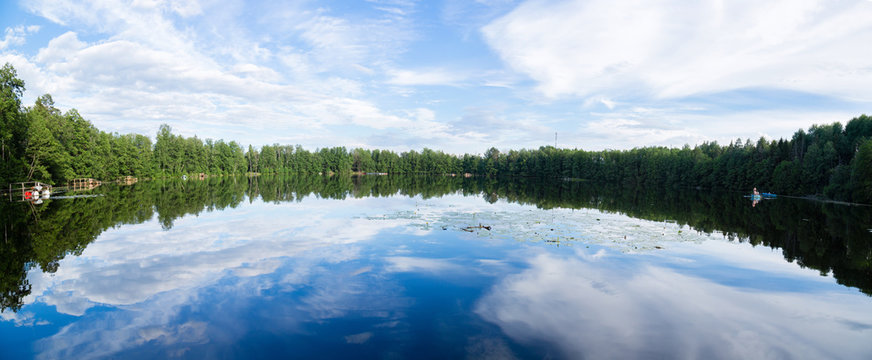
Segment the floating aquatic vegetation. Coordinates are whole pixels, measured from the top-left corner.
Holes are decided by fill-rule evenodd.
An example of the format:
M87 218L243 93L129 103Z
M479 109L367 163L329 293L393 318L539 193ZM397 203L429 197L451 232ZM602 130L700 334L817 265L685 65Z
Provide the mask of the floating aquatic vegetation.
M560 246L587 245L603 245L616 248L625 252L631 252L664 249L672 242L701 242L709 238L711 234L689 231L674 220L652 221L638 219L618 214L606 213L594 210L550 209L546 210L513 205L499 206L483 209L479 207L464 209L458 206L426 201L416 203L414 211L404 210L378 216L368 216L369 220L409 220L408 225L420 230L459 231L478 238L492 238L531 242L538 242Z

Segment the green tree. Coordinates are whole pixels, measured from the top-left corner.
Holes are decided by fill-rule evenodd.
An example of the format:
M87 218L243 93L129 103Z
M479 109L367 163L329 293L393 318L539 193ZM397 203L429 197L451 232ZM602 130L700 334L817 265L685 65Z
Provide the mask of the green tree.
M17 77L17 73L13 67L7 63L0 70L0 182L4 183L11 182L21 177L25 170L26 166L23 160L23 155L26 130L26 121L21 108L21 101L25 88L25 82Z
M868 203L872 203L872 140L867 140L859 146L857 153L851 164L852 172L851 177L851 181L853 185L854 201Z
M60 118L60 111L54 107L54 103L50 95L46 94L39 97L33 107L29 108L26 114L28 123L25 146L25 160L28 166L26 179L43 181L53 183L53 180L63 181L73 176L69 158L61 144L50 130L50 126L57 123L57 119Z

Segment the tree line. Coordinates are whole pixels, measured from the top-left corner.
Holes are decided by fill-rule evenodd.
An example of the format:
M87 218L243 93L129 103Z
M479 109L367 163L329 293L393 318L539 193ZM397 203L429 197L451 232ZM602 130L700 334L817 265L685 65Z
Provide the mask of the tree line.
M837 200L872 203L872 117L862 115L852 119L844 126L838 122L827 125L814 125L807 131L800 129L788 140L782 139L768 141L762 137L756 142L738 139L723 147L716 142L707 142L692 148L686 144L683 148L648 147L622 151L618 150L590 151L541 147L537 150L512 150L504 154L492 148L482 158L473 158L472 163L478 162L479 174L534 176L542 174L553 177L590 180L646 188L698 188L748 191L754 187L766 191L788 195L818 195Z
M17 311L32 288L26 273L36 267L47 273L54 273L67 255L80 255L103 231L124 224L137 224L156 218L164 229L171 229L177 219L210 211L238 207L245 201L261 201L275 203L302 201L307 198L336 199L394 196L398 194L426 199L454 194L483 197L488 202L504 201L543 208L592 209L654 221L672 221L705 233L722 235L730 240L779 249L787 260L819 271L823 274L832 273L839 283L857 288L872 297L872 245L866 229L872 226L872 209L796 200L764 202L753 209L748 201L725 192L677 191L673 192L555 179L490 177L408 176L320 176L287 174L253 177L237 176L215 177L202 181L160 180L138 183L132 186L101 186L100 191L107 196L54 200L37 208L26 202L0 201L0 310Z
M287 174L317 173L470 174L493 177L503 176L578 179L649 188L699 188L749 191L752 187L785 195L818 195L837 200L872 203L872 118L864 115L851 119L844 127L840 122L798 130L791 139L768 140L761 138L756 141L737 139L728 145L707 142L692 148L686 144L683 148L648 147L625 150L588 151L577 149L561 149L549 146L503 152L492 147L483 154L465 154L460 156L426 148L419 152L414 150L398 153L388 150L336 147L322 148L310 151L299 146L274 144L247 148L234 141L202 139L174 134L169 126L162 124L153 141L145 135L108 133L99 130L74 109L64 112L56 108L50 95L40 96L32 106L22 107L24 83L8 63L0 71L0 183L35 180L56 184L83 177L111 180L123 176L162 177L201 173L214 174L268 173Z

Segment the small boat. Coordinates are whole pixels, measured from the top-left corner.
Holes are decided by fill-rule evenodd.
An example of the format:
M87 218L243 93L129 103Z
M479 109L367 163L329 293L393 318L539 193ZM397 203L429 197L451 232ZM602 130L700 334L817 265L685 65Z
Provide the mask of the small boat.
M762 198L762 196L760 195L750 195L751 200L761 200Z
M773 199L777 197L777 195L773 193L763 193L760 195L764 198Z

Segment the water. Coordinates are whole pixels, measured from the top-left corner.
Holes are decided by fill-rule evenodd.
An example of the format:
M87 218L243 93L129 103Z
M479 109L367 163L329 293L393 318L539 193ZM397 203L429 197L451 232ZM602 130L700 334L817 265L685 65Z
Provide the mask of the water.
M105 196L54 200L40 205L2 203L3 240L0 244L0 287L4 311L0 316L0 354L3 359L54 358L618 358L870 358L872 346L872 209L790 199L766 200L754 206L740 195L689 191L634 191L579 182L500 181L454 177L366 177L215 178L204 181L151 181L129 186L104 186L87 193Z

